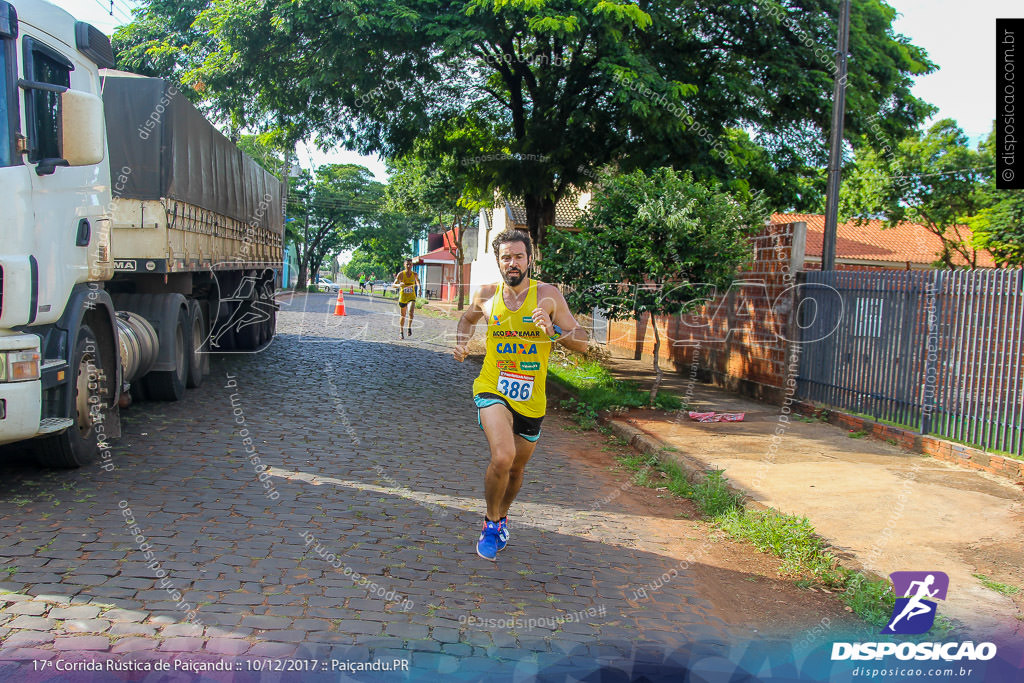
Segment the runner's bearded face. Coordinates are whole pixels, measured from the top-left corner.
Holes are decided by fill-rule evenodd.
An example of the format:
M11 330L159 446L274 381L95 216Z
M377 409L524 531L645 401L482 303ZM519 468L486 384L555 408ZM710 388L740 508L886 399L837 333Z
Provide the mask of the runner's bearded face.
M500 244L498 258L500 270L505 283L512 287L518 286L526 277L529 266L529 256L526 251L526 245L522 242L510 242Z

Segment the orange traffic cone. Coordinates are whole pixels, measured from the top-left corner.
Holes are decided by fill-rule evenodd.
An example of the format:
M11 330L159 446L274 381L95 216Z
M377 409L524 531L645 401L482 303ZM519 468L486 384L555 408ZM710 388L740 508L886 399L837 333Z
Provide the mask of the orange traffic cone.
M350 295L353 295L354 293L354 284L350 282Z
M338 296L334 313L335 316L346 316L344 299L343 295L343 291L339 289Z

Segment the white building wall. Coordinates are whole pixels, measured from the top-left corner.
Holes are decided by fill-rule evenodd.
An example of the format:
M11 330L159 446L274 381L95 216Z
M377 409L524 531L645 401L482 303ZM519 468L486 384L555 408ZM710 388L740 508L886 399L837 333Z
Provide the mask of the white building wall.
M481 285L498 282L501 278L496 259L491 251L490 244L496 235L505 229L507 222L507 214L503 204L494 209L492 213L493 223L489 224L485 210L480 211L479 230L476 253L471 264L470 289L469 294L471 298Z

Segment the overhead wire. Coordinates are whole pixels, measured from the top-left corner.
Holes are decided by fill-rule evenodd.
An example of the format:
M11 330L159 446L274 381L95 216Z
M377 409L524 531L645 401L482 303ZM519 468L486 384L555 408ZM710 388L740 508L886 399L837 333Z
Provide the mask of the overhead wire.
M875 178L894 180L899 180L909 178L916 178L933 177L968 172L979 172L994 169L995 164L981 167L970 167L940 172L928 173L921 173L901 175L885 175L880 173L871 175ZM855 163L850 170L853 171L857 169Z
M942 172L928 173L912 174L896 176L885 176L886 178L891 179L919 178L940 176L968 172L975 172L993 169L996 168L994 164L988 166L973 168L966 168L958 169Z

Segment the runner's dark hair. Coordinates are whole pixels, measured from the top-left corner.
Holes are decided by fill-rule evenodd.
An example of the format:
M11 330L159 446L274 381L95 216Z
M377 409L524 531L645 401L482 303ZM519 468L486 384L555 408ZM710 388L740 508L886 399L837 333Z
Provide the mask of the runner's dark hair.
M492 242L492 249L496 259L498 258L499 249L502 244L514 242L524 242L527 254L532 260L532 241L530 235L526 231L515 229L506 229L497 235Z

